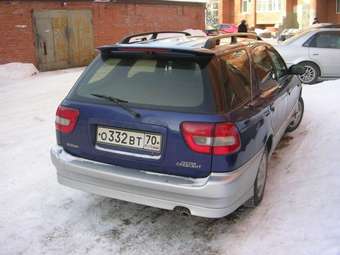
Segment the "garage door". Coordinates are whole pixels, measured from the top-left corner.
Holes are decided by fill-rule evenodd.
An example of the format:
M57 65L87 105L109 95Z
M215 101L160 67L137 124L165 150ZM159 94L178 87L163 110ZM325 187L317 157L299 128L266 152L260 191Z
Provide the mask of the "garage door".
M40 70L53 70L57 69L81 66L87 65L93 58L95 53L93 39L92 16L92 12L89 10L50 10L46 11L36 11L33 13L36 41L36 48L38 56L38 66Z

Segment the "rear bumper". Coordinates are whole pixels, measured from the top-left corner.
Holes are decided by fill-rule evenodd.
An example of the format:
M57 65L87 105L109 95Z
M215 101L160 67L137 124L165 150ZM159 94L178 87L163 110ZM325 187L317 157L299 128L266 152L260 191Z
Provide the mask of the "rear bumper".
M145 171L125 168L121 167L88 160L73 156L66 152L60 146L56 146L51 149L51 159L57 170L57 174L59 183L73 188L96 194L127 201L150 206L171 210L178 206L185 207L189 209L192 215L213 218L219 218L231 213L235 210L251 197L253 186L262 152L257 153L251 160L237 170L229 173L213 173L205 178L197 179L157 174Z

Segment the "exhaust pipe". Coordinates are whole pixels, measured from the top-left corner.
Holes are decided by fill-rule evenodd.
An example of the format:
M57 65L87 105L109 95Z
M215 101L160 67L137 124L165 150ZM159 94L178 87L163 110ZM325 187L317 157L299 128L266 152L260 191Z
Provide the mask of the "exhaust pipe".
M174 209L175 212L181 216L185 216L186 217L191 216L191 213L189 209L185 207L180 206L176 206Z

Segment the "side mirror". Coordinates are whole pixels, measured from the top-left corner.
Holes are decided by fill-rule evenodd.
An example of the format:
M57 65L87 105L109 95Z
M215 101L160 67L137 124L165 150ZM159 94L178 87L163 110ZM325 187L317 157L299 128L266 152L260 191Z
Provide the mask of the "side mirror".
M297 75L301 75L305 73L305 69L304 66L297 64L296 65L292 65L289 69L289 71L288 69L289 74Z

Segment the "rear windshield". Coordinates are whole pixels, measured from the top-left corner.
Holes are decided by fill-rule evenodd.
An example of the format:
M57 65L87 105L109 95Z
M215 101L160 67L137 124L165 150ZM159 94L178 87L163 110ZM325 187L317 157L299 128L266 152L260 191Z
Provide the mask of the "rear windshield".
M193 112L213 112L216 110L212 98L212 93L207 73L207 64L199 63L192 60L185 59L157 58L149 58L133 57L112 57L104 59L102 57L98 57L85 72L77 83L75 87L71 92L68 98L84 101L94 101L98 103L109 104L103 99L97 98L91 95L92 93L115 97L127 101L129 106L146 108Z

